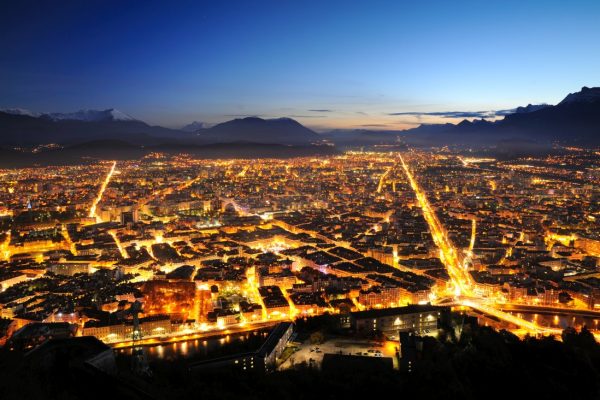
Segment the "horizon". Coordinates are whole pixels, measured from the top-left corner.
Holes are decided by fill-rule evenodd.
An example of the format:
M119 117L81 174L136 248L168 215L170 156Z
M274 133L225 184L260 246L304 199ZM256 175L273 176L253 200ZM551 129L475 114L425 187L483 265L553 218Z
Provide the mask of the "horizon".
M328 0L208 1L24 0L4 3L0 21L0 394L14 399L303 399L371 397L379 400L398 392L423 399L504 397L600 398L600 51L600 0L461 1Z
M0 108L23 108L39 112L72 112L82 109L117 109L151 125L180 128L196 120L211 125L239 117L254 116L267 119L289 117L318 132L333 129L408 130L423 123L457 123L466 117L457 114L474 114L465 118L499 119L492 111L506 110L529 104L555 104L583 86L596 86L600 54L590 51L600 40L600 32L593 28L600 6L597 2L580 1L565 7L563 3L534 1L526 4L511 2L445 4L440 2L424 5L362 2L349 5L339 2L296 4L280 2L214 4L179 3L162 8L156 1L133 6L110 1L102 2L39 4L32 2L11 3L0 18L3 28L0 45L5 56L0 63Z
M420 121L414 125L398 128L393 128L378 124L368 124L351 127L315 127L300 121L301 118L296 118L287 115L271 116L249 115L226 115L224 120L213 123L209 123L195 120L183 125L171 126L164 126L172 129L183 130L190 125L203 124L199 129L206 129L229 121L253 118L268 120L289 119L300 123L304 126L318 133L324 133L337 130L343 131L358 130L381 131L405 131L423 125L445 124L446 123L457 124L465 120L470 121L478 120L495 121L501 120L506 116L512 114L519 107L525 107L533 105L553 106L559 104L559 101L555 104L545 102L536 104L529 103L524 105L501 110L480 110L474 111L470 110L456 111L410 112L405 112L393 113L396 115L404 115L417 117L428 116L441 118L434 121ZM140 119L129 113L113 107L105 109L81 109L61 112L49 111L39 111L15 107L7 108L0 108L0 112L4 112L38 117L46 115L61 114L65 115L90 112L106 112L115 111L132 120L147 123L147 121ZM592 86L584 86L580 89L589 88L595 89L598 87ZM568 92L563 98L570 94L578 92Z

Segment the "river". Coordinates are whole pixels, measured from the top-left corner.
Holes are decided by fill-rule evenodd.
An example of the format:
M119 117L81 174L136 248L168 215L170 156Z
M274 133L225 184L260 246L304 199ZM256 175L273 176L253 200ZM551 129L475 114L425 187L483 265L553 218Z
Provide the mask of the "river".
M254 331L232 334L221 336L216 336L203 339L193 339L180 341L171 343L159 344L145 345L146 355L150 361L155 360L193 359L199 359L216 357L237 352L254 350L259 347L269 333L269 329L263 329ZM115 350L116 354L130 355L133 348L120 348Z

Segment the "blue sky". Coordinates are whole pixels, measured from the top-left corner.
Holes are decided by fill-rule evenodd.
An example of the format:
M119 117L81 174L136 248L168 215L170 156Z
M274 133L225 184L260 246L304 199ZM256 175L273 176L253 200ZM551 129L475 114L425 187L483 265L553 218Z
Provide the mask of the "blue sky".
M422 122L456 121L432 114L447 111L477 111L500 110L530 103L557 103L569 92L600 84L600 1L307 1L163 1L23 1L5 3L0 14L0 107L18 107L44 112L113 107L150 123L178 127L194 120L214 123L244 115L271 117L290 116L316 129L339 128L406 128Z

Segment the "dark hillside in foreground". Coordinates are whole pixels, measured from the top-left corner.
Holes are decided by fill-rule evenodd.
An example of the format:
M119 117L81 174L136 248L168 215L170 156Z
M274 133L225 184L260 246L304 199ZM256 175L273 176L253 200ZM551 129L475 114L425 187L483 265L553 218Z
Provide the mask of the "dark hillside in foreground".
M566 329L561 341L550 338L527 338L521 340L506 331L497 332L488 327L481 327L465 331L459 340L426 338L422 357L411 372L386 370L375 373L367 368L356 367L352 370L325 369L320 371L301 364L294 369L265 375L207 371L191 374L184 359L152 361L153 376L147 379L135 378L126 372L131 363L126 357L120 359L123 369L115 378L100 380L69 364L54 365L49 369L28 367L23 353L0 349L0 394L3 399L104 399L111 394L117 396L127 393L130 399L323 399L387 398L392 394L401 394L405 398L440 399L526 398L531 399L598 399L600 394L600 347L588 331L576 332Z

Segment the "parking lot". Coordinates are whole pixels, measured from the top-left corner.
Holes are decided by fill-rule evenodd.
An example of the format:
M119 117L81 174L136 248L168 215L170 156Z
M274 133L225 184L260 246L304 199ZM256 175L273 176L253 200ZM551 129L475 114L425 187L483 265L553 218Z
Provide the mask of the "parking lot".
M399 343L389 341L381 343L366 340L342 338L334 338L328 340L321 344L312 344L308 340L299 346L297 351L292 354L285 362L281 364L280 369L287 369L299 364L304 363L320 368L324 354L339 354L374 357L391 357L393 360L394 368L398 368L398 364L396 356L396 350Z

